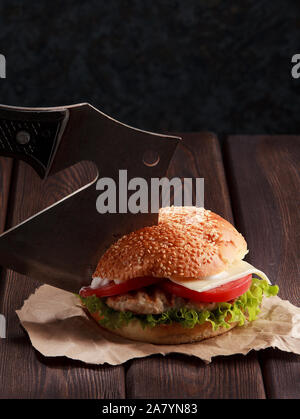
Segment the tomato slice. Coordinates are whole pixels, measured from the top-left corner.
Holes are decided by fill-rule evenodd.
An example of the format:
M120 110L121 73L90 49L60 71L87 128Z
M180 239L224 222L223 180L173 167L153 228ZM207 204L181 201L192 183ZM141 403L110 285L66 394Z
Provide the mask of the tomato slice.
M86 297L94 295L98 297L107 297L121 294L144 287L154 284L158 282L162 281L162 278L157 278L149 276L141 277L130 279L120 284L116 284L112 281L108 284L95 289L88 287L83 287L80 291L80 297Z
M135 290L157 283L161 283L158 285L165 291L178 296L195 301L204 302L225 302L236 298L243 294L250 288L252 280L252 274L233 281L228 283L204 292L199 292L191 290L183 286L162 278L157 278L149 276L134 278L119 284L116 284L112 281L108 284L95 289L88 287L83 287L80 291L80 296L87 297L94 295L100 298L123 294Z
M203 302L226 302L238 297L246 292L250 288L252 280L252 274L251 274L236 280L232 281L228 283L204 292L199 292L191 290L185 287L168 280L162 282L160 286L163 290L181 297L196 301Z

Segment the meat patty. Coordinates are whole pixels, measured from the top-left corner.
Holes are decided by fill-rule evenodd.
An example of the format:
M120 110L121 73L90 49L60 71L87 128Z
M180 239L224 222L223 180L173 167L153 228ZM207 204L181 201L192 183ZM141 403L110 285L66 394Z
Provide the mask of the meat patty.
M125 294L108 297L105 302L108 306L117 311L130 311L136 314L160 314L173 308L178 308L185 307L190 309L201 310L207 309L208 310L212 310L216 307L218 303L213 303L197 302L189 300L167 293L155 286L143 288L136 291L132 291Z

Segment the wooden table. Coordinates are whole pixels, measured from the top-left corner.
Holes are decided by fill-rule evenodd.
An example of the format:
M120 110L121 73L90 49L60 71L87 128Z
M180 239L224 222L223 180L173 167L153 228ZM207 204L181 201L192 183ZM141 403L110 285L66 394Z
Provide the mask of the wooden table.
M2 269L0 284L0 311L7 319L7 339L0 339L0 398L216 398L300 398L300 356L269 349L258 352L251 352L246 356L240 355L216 358L208 365L196 358L181 355L155 356L131 361L119 366L90 366L63 358L45 358L32 348L28 337L20 325L15 312L39 284L32 280L8 270ZM215 135L208 133L185 133L183 143L176 152L169 172L170 176L205 177L205 206L230 220L246 237L250 251L247 260L267 273L273 283L280 285L280 296L300 306L300 234L300 136L233 136L226 138L222 151ZM64 173L49 179L42 184L33 170L24 163L0 158L0 226L2 230L9 228L86 183L91 175L90 169L80 164Z

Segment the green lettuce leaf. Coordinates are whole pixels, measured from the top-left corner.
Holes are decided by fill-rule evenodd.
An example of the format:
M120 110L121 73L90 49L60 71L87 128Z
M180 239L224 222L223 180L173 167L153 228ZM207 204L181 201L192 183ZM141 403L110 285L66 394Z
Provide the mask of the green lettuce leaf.
M103 300L95 296L85 297L79 297L84 305L90 313L99 313L100 317L99 323L107 328L112 329L123 327L133 320L139 320L143 328L148 327L154 327L161 324L171 324L174 322L181 324L184 328L192 328L199 324L209 321L212 325L213 330L217 330L220 327L230 327L230 323L237 322L239 326L244 325L246 321L254 321L260 311L260 307L263 296L269 297L277 294L279 289L278 286L272 286L265 280L252 278L252 284L249 290L238 298L233 302L220 302L214 310L204 310L200 311L183 307L179 309L174 308L160 314L137 315L129 311L121 312L108 307Z

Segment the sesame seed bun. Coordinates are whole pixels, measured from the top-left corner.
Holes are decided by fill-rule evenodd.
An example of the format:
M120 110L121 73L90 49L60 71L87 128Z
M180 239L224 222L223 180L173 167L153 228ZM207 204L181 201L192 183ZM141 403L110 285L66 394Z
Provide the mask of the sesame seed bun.
M213 275L225 270L234 262L243 258L247 252L247 244L242 235L227 221L218 215L204 208L190 207L168 207L160 209L158 225L143 228L124 236L111 246L101 258L92 278L98 277L121 282L133 278L149 276L168 278L202 278Z
M128 339L155 344L177 344L198 342L206 339L220 335L227 332L239 324L236 322L231 323L228 328L220 327L214 331L210 322L206 322L200 325L197 325L193 328L185 328L180 325L181 324L175 323L168 325L159 325L152 328L149 327L143 328L138 320L132 320L128 325L117 329L105 329L117 335ZM89 313L92 318L99 324L99 317L98 313Z

